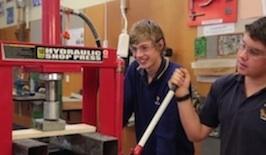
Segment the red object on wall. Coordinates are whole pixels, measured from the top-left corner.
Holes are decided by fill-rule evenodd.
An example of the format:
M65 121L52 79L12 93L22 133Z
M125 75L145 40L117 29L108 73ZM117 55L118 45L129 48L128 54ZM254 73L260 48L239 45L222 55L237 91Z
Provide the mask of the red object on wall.
M237 18L237 0L189 0L188 3L189 8L188 11L188 25L190 26L194 26L210 24L214 24L230 22L236 22Z

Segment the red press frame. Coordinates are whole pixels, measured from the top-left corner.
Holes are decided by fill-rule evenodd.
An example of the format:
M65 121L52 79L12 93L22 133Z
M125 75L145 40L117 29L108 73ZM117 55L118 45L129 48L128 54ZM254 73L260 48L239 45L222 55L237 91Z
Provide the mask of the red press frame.
M121 154L122 115L123 91L123 82L124 78L123 71L124 61L117 58L116 51L113 49L104 49L107 54L101 63L90 62L92 63L84 62L73 62L69 63L63 62L43 61L39 62L35 60L21 61L3 59L2 51L4 44L31 45L35 44L23 43L13 43L1 42L0 45L1 48L0 73L1 78L0 83L1 90L0 95L1 100L0 105L0 120L1 124L0 133L0 137L1 155L12 155L12 114L13 110L12 103L12 89L13 85L12 76L12 68L15 66L22 66L29 69L37 70L40 72L57 72L55 73L74 72L79 71L83 68L83 98L82 121L85 123L96 126L97 132L116 137L118 140L119 154ZM40 46L46 46L45 44ZM88 47L83 49L89 49Z
M123 73L124 61L118 58L114 49L104 49L108 51L108 56L100 63L70 62L72 63L47 61L39 63L35 61L4 61L2 55L0 55L0 78L1 76L0 85L1 89L0 96L1 101L0 104L0 120L1 124L0 131L0 144L1 155L11 155L12 153L12 96L12 88L13 84L12 77L12 67L17 66L22 66L26 68L30 68L42 72L57 72L61 73L65 72L78 71L83 67L83 102L82 121L88 124L95 125L98 132L118 138L118 147L119 155L122 155L121 139L122 135L122 112L123 90L123 85L124 77ZM42 0L42 46L56 46L61 47L61 29L60 6L60 0ZM5 43L1 42L0 47ZM25 43L23 44L34 45L29 43ZM17 43L18 45L23 43Z

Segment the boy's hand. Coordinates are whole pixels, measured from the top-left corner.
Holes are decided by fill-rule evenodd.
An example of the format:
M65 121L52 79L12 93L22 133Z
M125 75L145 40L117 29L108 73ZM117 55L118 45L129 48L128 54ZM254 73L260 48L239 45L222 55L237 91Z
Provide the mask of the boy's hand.
M170 81L169 79L169 84L172 85L176 85L177 87L175 95L178 97L184 96L185 95L189 93L190 80L190 76L188 72L185 68L177 68L172 75Z

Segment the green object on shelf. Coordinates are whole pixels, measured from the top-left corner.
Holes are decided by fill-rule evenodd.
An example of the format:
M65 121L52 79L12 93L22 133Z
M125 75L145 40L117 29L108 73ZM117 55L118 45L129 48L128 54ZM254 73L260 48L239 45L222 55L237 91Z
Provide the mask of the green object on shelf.
M36 119L37 118L42 118L43 116L43 105L42 101L34 101L33 103L32 114L32 118Z
M38 119L43 118L43 101L33 101L32 106L31 118L32 122L32 127L36 126L35 125L35 119Z
M195 54L196 58L199 58L206 57L207 51L207 41L206 37L199 37L201 38L196 38L195 41Z

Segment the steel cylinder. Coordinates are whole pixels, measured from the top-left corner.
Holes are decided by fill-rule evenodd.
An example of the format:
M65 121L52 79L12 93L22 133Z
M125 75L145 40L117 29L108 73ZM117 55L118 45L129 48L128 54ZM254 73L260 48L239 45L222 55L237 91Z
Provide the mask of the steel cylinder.
M62 81L62 74L54 73L45 73L40 75L40 79L44 81L45 81L46 96L46 100L43 105L44 109L44 119L47 120L58 120L59 118L59 110L60 106L59 103L58 91L59 91L58 87L58 83L61 79Z
M59 102L54 102L50 101L48 102L44 102L44 119L47 120L58 120L59 118Z
M56 84L57 85L56 81L46 81L45 85L46 91L46 101L54 101L58 100L57 97L57 88Z

